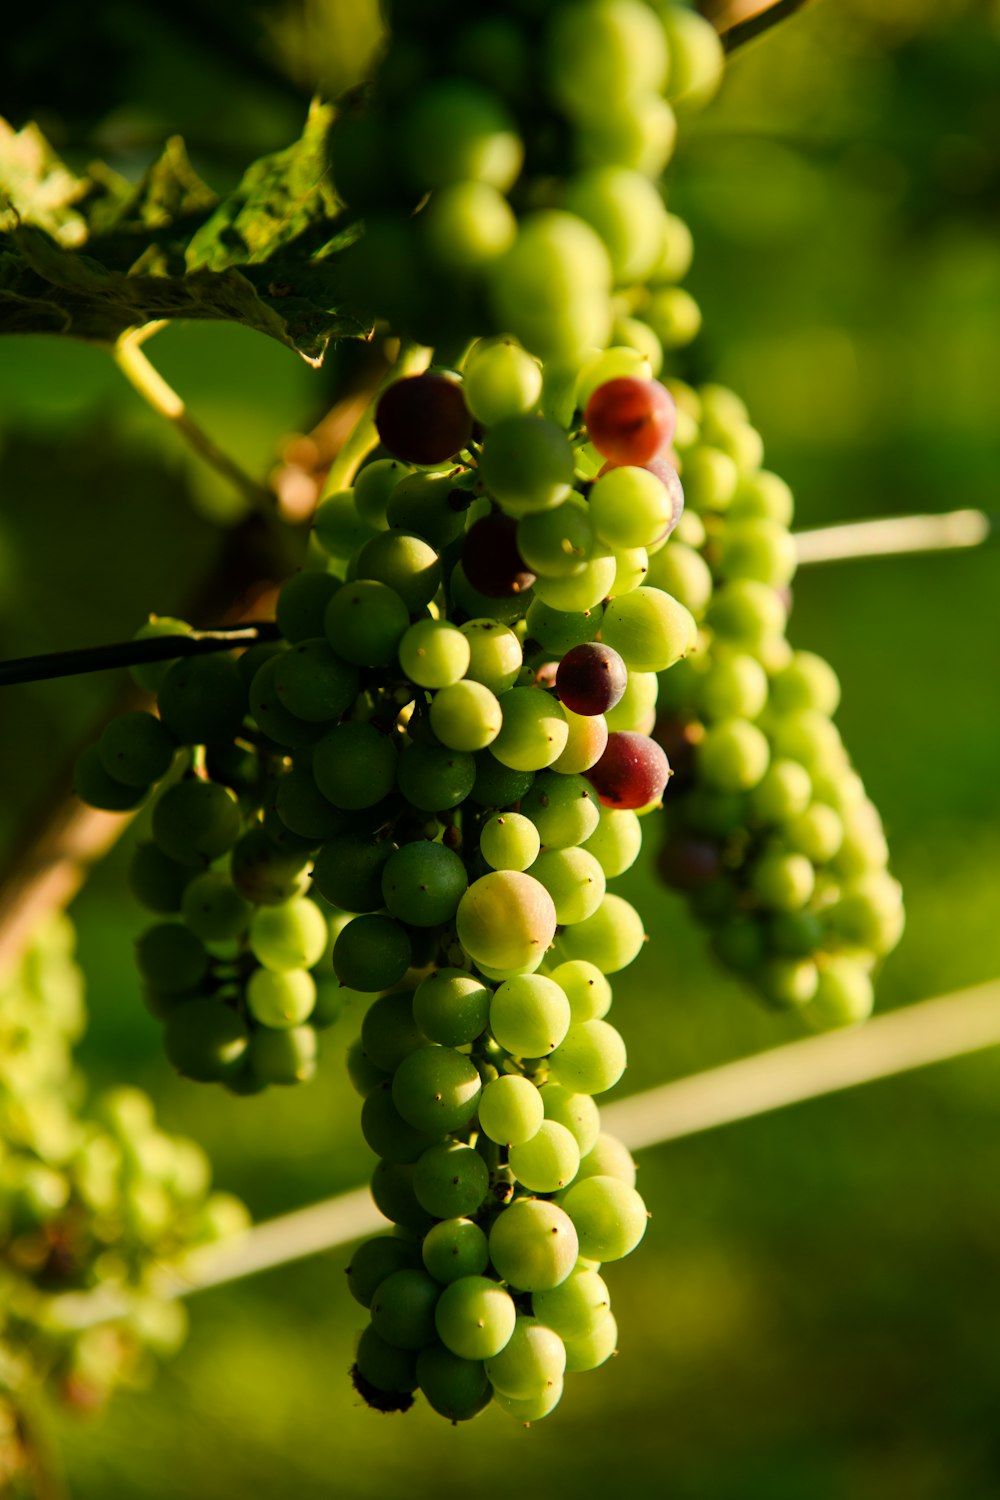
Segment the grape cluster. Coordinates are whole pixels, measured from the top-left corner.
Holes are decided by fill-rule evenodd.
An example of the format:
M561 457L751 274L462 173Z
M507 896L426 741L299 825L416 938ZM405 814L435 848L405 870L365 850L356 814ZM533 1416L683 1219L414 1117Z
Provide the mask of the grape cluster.
M677 128L675 108L699 107L713 95L722 74L722 50L713 27L693 10L664 0L575 0L552 6L504 5L456 16L456 6L440 2L392 6L392 38L371 86L342 105L330 148L333 178L340 196L363 221L363 232L343 257L349 293L373 318L436 348L457 347L488 330L510 334L546 361L566 362L565 376L586 348L636 340L658 368L664 351L690 343L701 323L695 301L678 285L691 263L691 237L686 225L666 209L657 180L673 154Z
M195 1142L166 1134L157 1127L149 1099L135 1088L117 1089L97 1099L93 1113L84 1113L82 1083L73 1068L72 1048L85 1024L82 979L74 961L72 925L62 917L42 926L14 969L0 978L0 1134L5 1145L0 1167L0 1362L27 1378L46 1377L67 1400L87 1407L101 1403L117 1384L139 1382L148 1376L151 1356L168 1356L184 1338L184 1309L158 1295L150 1279L158 1266L193 1248L239 1231L247 1222L242 1205L228 1195L209 1192L209 1162ZM63 1317L66 1292L77 1309L88 1297L115 1302L114 1313L85 1328L86 1319Z
M833 719L841 694L836 674L820 656L790 647L784 633L797 554L789 530L794 502L787 484L762 466L763 446L739 397L719 385L693 389L672 383L684 419L675 437L688 507L672 546L651 561L650 577L684 601L701 623L703 648L663 682L664 711L656 732L677 771L658 865L665 880L686 893L697 916L710 928L715 953L773 1004L798 1007L808 1023L823 1028L862 1021L873 1007L871 972L901 937L904 919L899 884L887 871L888 852L880 818L849 758Z

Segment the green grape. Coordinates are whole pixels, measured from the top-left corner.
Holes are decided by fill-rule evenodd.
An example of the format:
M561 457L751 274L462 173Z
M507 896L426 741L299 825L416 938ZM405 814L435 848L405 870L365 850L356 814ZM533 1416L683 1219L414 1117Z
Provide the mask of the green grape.
M593 915L561 933L559 942L565 958L593 963L604 974L614 973L628 966L639 955L646 940L642 919L634 908L620 896L609 892Z
M440 550L458 539L465 529L466 515L473 498L469 490L458 486L452 473L440 474L416 472L401 480L392 491L386 505L386 520L389 527L424 538L433 548Z
M674 112L668 103L656 93L649 92L622 102L605 118L589 118L583 122L576 138L577 151L582 165L618 165L629 168L651 179L659 178L672 157L676 141L677 125ZM617 323L615 341L621 342ZM651 373L658 373L659 365Z
M368 1308L379 1286L390 1275L399 1270L413 1268L420 1264L419 1249L411 1243L389 1235L381 1235L362 1242L354 1251L346 1273L349 1292L361 1306Z
M749 805L753 815L767 822L782 823L795 818L808 807L812 794L812 783L808 771L793 759L774 759L770 764L764 775L750 793Z
M791 581L797 568L797 552L796 543L786 528L766 518L753 518L740 521L730 519L721 540L718 570L728 579L737 578L754 579L775 588L786 587Z
M403 1059L396 1071L392 1084L393 1100L402 1117L416 1128L436 1135L461 1129L469 1123L476 1111L482 1086L479 1073L470 1058L448 1047L426 1046L418 1048Z
M423 1265L437 1281L445 1285L466 1276L482 1276L488 1265L488 1241L482 1229L469 1218L444 1219L432 1228L424 1239L422 1247Z
M437 969L426 977L417 988L412 1003L413 1017L423 1034L432 1041L448 1047L459 1047L473 1041L482 1034L488 1023L491 991L478 980L463 970L451 968Z
M517 226L516 217L503 195L487 183L469 181L453 183L435 192L417 222L425 251L437 267L448 272L460 273L478 270L510 248L516 238Z
M420 1236L424 1235L433 1225L433 1219L417 1202L413 1187L414 1165L381 1161L374 1170L370 1184L371 1194L376 1207L387 1219ZM284 1033L271 1033L278 1036Z
M567 925L583 921L596 911L605 895L606 883L603 868L594 856L581 847L557 850L547 850L539 856L532 867L532 873L547 889L554 902L558 924Z
M760 965L754 977L763 995L773 1004L779 1006L804 1006L815 996L818 983L818 972L816 964L809 958L772 957Z
M459 805L469 794L475 779L476 763L471 754L453 750L443 746L415 743L407 747L399 761L398 770L399 790L413 806L425 811L442 811Z
M604 715L609 732L633 732L649 734L655 726L656 708L660 690L660 679L653 673L633 671L629 674L624 694L617 704ZM674 679L686 664L681 663L674 668Z
M105 768L97 745L90 745L82 752L76 762L73 774L73 787L76 794L87 805L107 811L121 812L130 811L139 806L149 792L149 787L128 786L112 777Z
M841 818L834 809L820 802L816 802L783 824L782 836L789 849L805 856L815 865L825 864L835 857L843 842L844 828Z
M372 526L362 519L357 508L353 490L348 488L323 497L313 514L312 529L317 544L327 555L345 563L375 534Z
M786 667L775 676L771 684L771 700L774 711L779 714L788 714L803 710L813 710L828 717L835 713L840 701L840 683L833 669L818 655L805 651L795 651Z
M673 286L653 291L643 309L643 317L665 350L671 350L684 347L696 338L701 328L701 312L694 298L684 288Z
M595 533L588 506L575 494L554 509L527 515L519 521L517 529L517 548L528 567L537 574L547 577L569 577L579 573L591 558L595 548Z
M427 1043L415 1019L412 993L405 991L383 995L372 1002L364 1016L361 1027L361 1041L365 1056L372 1065L391 1074L410 1053Z
M504 193L510 188L520 172L523 150L513 122L497 98L476 83L456 78L436 82L420 91L403 117L398 138L402 148L404 164L415 187L422 192L466 180L485 183Z
M361 1040L357 1039L347 1050L347 1070L349 1079L356 1092L364 1099L383 1082L392 1082L389 1073L377 1067L367 1058Z
M742 652L726 656L718 656L713 659L699 681L698 698L701 711L711 719L756 719L762 712L768 700L768 678L763 668L755 658Z
M606 344L611 322L608 296L611 286L611 265L606 248L592 228L576 216L560 211L543 210L527 214L520 222L517 240L508 252L490 267L488 276L490 300L497 325L513 333L529 349L544 359L573 357L589 346Z
M489 1235L490 1258L498 1274L513 1287L533 1293L550 1289L560 1284L574 1270L579 1254L579 1240L572 1220L562 1208L549 1201L527 1198L517 1198L496 1217Z
M355 1357L355 1370L362 1381L377 1391L396 1396L407 1396L417 1389L416 1356L413 1351L396 1348L384 1340L370 1324L360 1336Z
M164 1048L167 1058L180 1074L196 1081L205 1082L222 1080L238 1069L248 1048L249 1035L245 1024L236 1012L219 1000L195 999L180 1004L167 1016L164 1033Z
M507 514L518 517L554 508L567 499L572 489L574 474L573 450L564 431L544 418L531 416L508 417L491 429L485 441L480 462L480 472L485 486Z
M618 810L602 807L597 827L583 845L584 849L596 858L604 873L606 879L614 878L631 868L638 856L642 842L641 824L635 813L630 810Z
M685 606L696 619L700 619L704 614L712 597L713 587L711 570L700 554L675 535L668 545L656 552L651 558L647 580L648 584L667 593Z
M574 1176L579 1169L580 1157L592 1149L600 1135L600 1112L592 1097L588 1094L572 1092L559 1083L548 1082L540 1091L546 1120L550 1120L564 1127L572 1134L577 1146L577 1160Z
M479 682L464 680L440 689L434 696L429 713L431 727L441 743L453 750L472 752L483 749L492 743L500 732L502 719L500 702L490 690Z
M233 849L231 871L233 883L243 896L255 905L278 905L304 892L309 878L305 871L306 855L301 851L280 849L270 838L261 826L256 826L240 838Z
M341 716L350 708L358 694L359 684L357 669L341 660L333 651L325 638L314 638L301 641L277 658L273 678L275 691L282 706L297 718L312 723L326 723Z
M341 983L363 992L387 989L401 980L411 963L412 951L410 938L402 924L390 917L377 914L365 914L353 918L336 939L333 952L334 971Z
M291 832L307 840L310 847L337 834L345 822L343 812L332 805L321 793L308 766L301 763L295 765L279 779L274 800L274 807L282 824Z
M569 1372L584 1372L596 1368L602 1364L616 1352L618 1333L617 1322L611 1313L590 1332L565 1340L566 1367Z
M646 1206L637 1191L617 1178L596 1176L586 1178L570 1187L561 1197L562 1206L572 1221L577 1232L581 1252L586 1258L603 1263L623 1258L633 1251L645 1233L648 1217Z
M245 685L235 662L229 655L215 654L182 660L172 664L162 679L158 692L158 706L163 725L177 741L186 744L204 744L232 739L239 732L247 706Z
M523 1145L536 1135L544 1120L544 1108L540 1092L530 1080L522 1076L503 1074L485 1084L479 1104L479 1124L486 1136L499 1144L510 1146Z
M458 683L470 666L471 652L467 636L453 626L439 620L422 620L409 627L402 639L399 648L399 664L411 681L424 688L445 688Z
M706 786L729 794L749 790L759 784L767 770L771 753L767 738L756 726L744 719L733 718L723 720L707 730L697 746L697 762L700 776Z
M234 887L228 875L214 870L195 875L185 887L181 901L181 909L185 923L204 942L228 942L238 938L247 930L253 908Z
M347 832L330 839L321 848L313 869L313 883L324 898L345 912L370 912L379 910L383 906L382 877L386 865L397 846L388 839L375 840L363 834Z
M700 14L670 4L660 11L670 58L668 97L684 108L702 108L716 93L722 80L725 60L723 48L716 28Z
M180 910L184 891L192 876L191 868L169 858L155 843L146 841L136 845L131 858L128 875L129 884L133 894L143 905L159 913L172 913Z
M312 761L312 774L320 791L334 806L342 809L357 810L373 806L384 798L395 786L398 758L393 739L370 724L351 721L338 725L327 733L315 748Z
M766 909L778 911L795 911L805 906L812 896L815 884L814 868L810 860L801 854L788 854L773 850L765 853L757 860L751 872L750 885L760 904Z
M520 1399L509 1397L497 1391L494 1392L493 1399L500 1408L517 1421L526 1426L543 1419L555 1409L562 1397L565 1384L561 1379L545 1389L541 1394L529 1399Z
M462 1277L448 1284L441 1293L435 1309L435 1323L438 1336L450 1352L465 1360L482 1360L493 1357L503 1349L512 1335L516 1319L516 1308L510 1294L496 1282L483 1276L471 1275Z
M508 979L494 993L490 1008L490 1028L498 1043L515 1057L542 1057L552 1052L566 1036L571 1018L569 1003L564 993L555 982L536 973Z
M771 726L772 753L796 760L803 764L815 782L821 778L835 776L848 767L847 755L837 727L829 718L816 710L805 709L776 718Z
M283 584L278 594L276 609L276 620L282 635L288 643L293 644L323 636L326 605L342 585L341 579L322 568L311 568L294 575ZM238 663L242 668L248 653L244 653Z
M191 777L169 787L160 795L153 810L152 829L154 840L166 855L181 864L192 866L206 866L228 851L238 839L240 828L240 816L236 799L229 789L209 781Z
M319 1031L334 1026L344 1013L345 994L342 987L336 981L333 975L323 974L314 976L316 983L316 1003L310 1018L310 1025Z
M529 640L533 640L544 649L558 656L563 655L577 645L594 640L600 632L603 618L603 607L599 605L580 611L565 611L545 603L540 599L534 599L528 609L526 619Z
M277 972L262 967L251 975L246 990L248 1008L255 1019L263 1026L278 1029L299 1026L311 1016L316 1000L316 986L312 977L304 968Z
M579 715L562 705L568 728L566 747L552 764L552 770L563 775L579 774L593 767L601 758L607 746L608 728L603 714Z
M510 1147L509 1164L519 1182L531 1191L547 1193L563 1188L574 1179L580 1160L580 1150L574 1134L565 1126L554 1120L545 1119L537 1132L528 1142Z
M802 1014L809 1023L821 1029L859 1024L868 1018L875 1004L871 977L860 962L848 956L829 956L820 972L815 993Z
M672 284L683 280L690 270L694 254L694 243L691 231L687 224L675 214L668 212L666 217L665 238L662 257L650 281L654 287ZM681 414L685 416L700 415L700 406L697 413L689 414L686 408ZM695 393L686 387L692 397Z
M409 1125L396 1110L391 1094L391 1083L387 1078L365 1096L361 1114L361 1128L365 1141L378 1156L389 1162L414 1164L427 1148L434 1143L434 1137Z
M470 658L466 674L469 679L480 683L499 696L513 686L521 670L523 659L520 642L511 630L496 619L471 619L460 627L469 644Z
M475 779L469 794L470 800L482 807L504 807L517 802L529 791L535 779L534 772L525 772L506 767L487 751L475 757Z
M134 641L153 640L163 636L189 636L193 633L190 624L175 618L164 616L152 616L135 632ZM157 693L164 677L176 659L142 663L129 668L130 675L139 688L149 694Z
M596 1271L583 1269L575 1271L558 1286L533 1296L532 1302L536 1317L564 1340L588 1337L605 1322L611 1311L610 1295L606 1283ZM380 1241L370 1241L369 1245L378 1245Z
M141 977L158 992L173 994L194 990L200 983L208 971L208 955L201 938L180 923L160 923L145 932L136 944L136 962Z
M602 640L622 656L630 672L661 672L693 649L697 638L697 626L689 611L675 599L656 588L639 587L623 597L612 600L606 607L602 624Z
M556 923L555 910L550 896L542 885L525 872L502 871L490 873L473 882L461 899L457 914L456 925L459 942L473 960L495 970L515 970L540 962L554 935Z
M565 748L568 737L568 725L564 711L558 701L548 694L531 687L515 687L506 692L500 701L502 723L499 733L492 742L491 751L501 763L512 769L525 771L542 769L556 760Z
M659 376L663 367L663 349L652 330L638 318L619 315L615 321L612 333L614 343L619 346L625 346L640 354L643 358L650 378ZM666 101L651 100L652 107L657 108ZM668 213L666 219L668 225L673 216Z
M561 1384L566 1362L565 1348L559 1335L533 1317L518 1316L509 1341L501 1352L486 1361L486 1374L495 1390L505 1397L516 1400L535 1400Z
M440 1285L420 1267L395 1271L377 1288L371 1304L372 1326L380 1337L395 1348L416 1350L434 1339L434 1312L440 1293Z
M419 1386L431 1408L454 1423L471 1419L484 1409L491 1399L491 1388L481 1361L463 1359L453 1353L442 1344L436 1343L424 1347L417 1355L416 1370Z
M407 844L393 853L385 865L382 878L382 890L386 906L392 915L414 927L432 927L451 921L468 884L468 879L463 861L456 853L439 843L422 840Z
M707 611L707 621L714 632L728 643L758 655L769 640L783 635L786 622L786 609L776 591L754 580L737 578L724 584L715 592Z
M900 885L885 870L872 870L853 878L842 887L841 898L829 911L831 925L845 943L878 954L888 953L896 945L902 933L904 922Z
M644 546L615 551L613 555L616 567L615 576L609 594L615 597L620 597L645 584L648 576L649 568L649 556Z
M524 871L532 865L538 856L540 845L538 829L530 819L518 813L504 812L495 815L484 824L480 833L480 851L487 864L494 870Z
M418 1202L437 1219L466 1217L475 1213L481 1206L488 1192L490 1175L485 1160L472 1147L455 1141L443 1141L428 1147L416 1162L414 1176L414 1189Z
M869 869L884 867L888 860L888 849L878 812L870 801L864 797L859 803L842 807L841 811L844 833L843 841L834 862L838 873L848 876L858 875Z
M610 255L615 284L620 286L642 281L654 271L662 257L666 212L657 188L642 174L619 165L593 167L569 179L566 185L565 206L598 232Z
M401 640L410 623L407 607L400 595L384 583L373 579L358 579L340 589L329 602L324 616L326 636L334 651L345 660L359 666L388 667L395 662Z
M465 361L463 393L469 410L477 421L489 429L508 418L528 415L538 407L542 389L542 373L536 360L511 340L504 339L496 341L482 341L473 347ZM512 233L509 243L501 247L507 250L515 237Z
M549 1059L550 1077L573 1092L591 1094L605 1092L620 1080L627 1063L625 1045L620 1035L607 1021L597 1019L570 1024L562 1042Z
M559 104L575 122L614 113L617 105L642 94L661 93L668 75L668 54L660 19L640 0L584 0L580 3L555 9L546 37L546 56L551 86Z
M104 770L116 782L146 791L150 784L161 779L170 768L176 746L174 740L161 722L149 713L137 711L119 715L106 726L98 743L98 750Z
M249 945L254 955L265 968L277 971L310 968L319 962L326 949L328 936L326 920L314 902L301 898L292 900L280 906L263 907L254 913L250 924Z
M742 475L730 508L732 520L766 518L786 528L791 525L794 511L794 502L791 490L785 481L776 474L759 469L756 473Z
M593 834L600 820L600 812L596 792L582 776L564 776L548 770L537 775L532 786L521 799L521 812L533 822L538 830L542 846L552 849L561 849L581 844Z
M612 989L605 976L594 964L580 960L571 960L556 966L550 977L564 990L570 1005L572 1022L602 1018L609 1011L612 1000Z
M389 497L398 484L412 473L409 465L397 459L387 458L366 463L358 472L354 486L354 503L359 517L366 526L384 530L388 525L387 508Z
M637 1173L635 1163L629 1151L622 1142L610 1134L600 1133L591 1149L582 1158L576 1181L586 1177L599 1176L615 1177L630 1187L635 1187Z
M394 530L379 533L362 548L355 561L356 578L377 581L394 591L410 614L416 613L433 599L441 583L441 567L437 552L419 536Z
M584 563L579 572L569 577L538 577L534 589L537 599L551 608L564 613L580 615L596 609L612 590L617 569L615 558L609 553L597 553Z
M326 725L307 722L290 713L281 703L276 686L276 674L284 653L266 659L253 676L249 690L250 711L263 733L281 745L296 748L313 745L325 732Z

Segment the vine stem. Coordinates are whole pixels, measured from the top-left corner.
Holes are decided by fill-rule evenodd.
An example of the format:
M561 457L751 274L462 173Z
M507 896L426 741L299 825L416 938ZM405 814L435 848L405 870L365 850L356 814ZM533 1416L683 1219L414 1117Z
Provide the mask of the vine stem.
M270 514L275 508L275 497L269 489L250 475L215 442L191 416L182 398L151 363L141 347L145 340L165 325L161 321L128 331L112 344L106 345L116 365L133 387L153 409L171 423L195 452L249 501L254 509Z
M280 638L280 632L275 622L259 621L178 635L162 635L131 641L45 654L0 662L0 687L90 673L110 669L220 652Z
M415 344L405 344L400 347L399 354L378 385L340 449L328 472L321 499L349 487L363 461L376 446L379 440L375 424L375 411L379 397L387 386L406 376L420 373L428 367L432 357L432 349Z
M794 533L799 565L870 557L941 551L974 547L985 543L997 529L997 518L979 510L965 509L937 515L913 515L840 524Z
M809 0L776 0L771 5L742 20L720 30L720 37L724 50L728 54L761 36L778 24L804 8Z
M837 1092L1000 1045L1000 979L900 1008L856 1029L810 1037L671 1082L605 1107L601 1124L636 1152ZM184 1297L343 1246L389 1226L372 1202L368 1188L359 1188L256 1226L230 1246L203 1249L188 1256L183 1263L162 1270L156 1284L157 1293L170 1298ZM66 1327L85 1327L120 1315L124 1304L113 1294L65 1294L53 1302L52 1312Z

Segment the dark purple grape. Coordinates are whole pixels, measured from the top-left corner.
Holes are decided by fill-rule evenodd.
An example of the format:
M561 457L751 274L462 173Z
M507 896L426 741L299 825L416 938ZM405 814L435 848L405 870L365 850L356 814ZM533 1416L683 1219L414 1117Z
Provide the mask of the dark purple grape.
M671 715L661 715L657 720L653 730L653 737L665 750L673 774L672 799L676 799L678 793L688 791L695 783L695 747L703 732L700 724Z
M486 517L476 522L465 535L462 551L462 565L469 584L480 593L490 598L505 598L527 591L533 584L536 576L528 568L518 550L516 542L517 523L515 519L498 513Z
M377 404L375 421L379 436L386 449L395 457L412 464L429 465L443 462L455 455L468 444L472 433L472 419L466 407L461 388L456 381L442 374L427 373L399 380L385 390Z
M668 839L661 848L657 860L659 874L666 884L676 889L691 890L701 888L714 880L721 872L721 861L718 848L708 841L680 835Z
M628 731L611 732L604 753L594 766L584 773L597 792L602 805L616 809L634 809L644 807L661 799L670 773L669 761L661 746L644 734Z
M561 701L574 713L584 716L593 716L607 712L621 700L628 682L627 668L621 656L609 646L598 643L584 643L570 649L560 662L556 677L556 690Z

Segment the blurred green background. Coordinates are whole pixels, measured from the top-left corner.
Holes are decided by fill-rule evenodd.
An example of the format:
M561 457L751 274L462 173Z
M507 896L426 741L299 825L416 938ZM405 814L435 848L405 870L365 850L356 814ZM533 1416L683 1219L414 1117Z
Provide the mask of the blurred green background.
M641 1252L610 1274L622 1355L570 1387L554 1418L525 1432L496 1410L456 1430L418 1405L407 1417L380 1417L359 1404L345 1376L362 1318L343 1287L344 1251L197 1297L188 1345L150 1393L122 1393L101 1416L58 1415L57 1433L76 1500L431 1495L450 1485L481 1496L621 1493L684 1500L991 1500L1000 1492L1000 1053L994 1051L643 1153L639 1183L655 1216ZM719 101L687 126L670 182L670 205L693 225L698 253L688 284L703 306L706 333L678 370L735 384L799 500L799 522L996 504L1000 439L1000 8L961 0L822 0L735 58ZM804 569L796 586L793 640L830 658L846 686L840 726L886 822L908 903L909 931L882 976L881 1009L1000 975L1000 553L979 552ZM162 429L101 353L38 338L0 343L0 657L127 637L147 611L178 612L226 562L240 518L229 494ZM361 75L378 29L364 0L280 0L250 12L235 0L210 6L54 1L42 27L25 7L5 37L13 124L35 117L74 166L99 153L138 172L168 132L184 134L199 172L223 190L251 157L292 139L313 86L337 88ZM123 884L131 833L75 901L93 1022L82 1055L96 1083L124 1079L151 1089L166 1126L200 1138L215 1159L217 1179L265 1217L356 1184L371 1170L342 1060L360 1018L350 1012L326 1038L323 1067L311 1087L244 1100L175 1079L135 988L130 942L143 917ZM793 1038L796 1023L763 1013L711 964L681 904L654 882L649 859L620 883L644 913L653 942L617 987L617 1015L633 1059L622 1094ZM315 373L285 349L239 329L172 326L149 351L204 425L251 469L265 473L284 437L321 417L351 371L351 350ZM16 847L25 818L123 686L115 674L6 690L0 707L0 867ZM82 45L101 59L99 91L74 58Z

